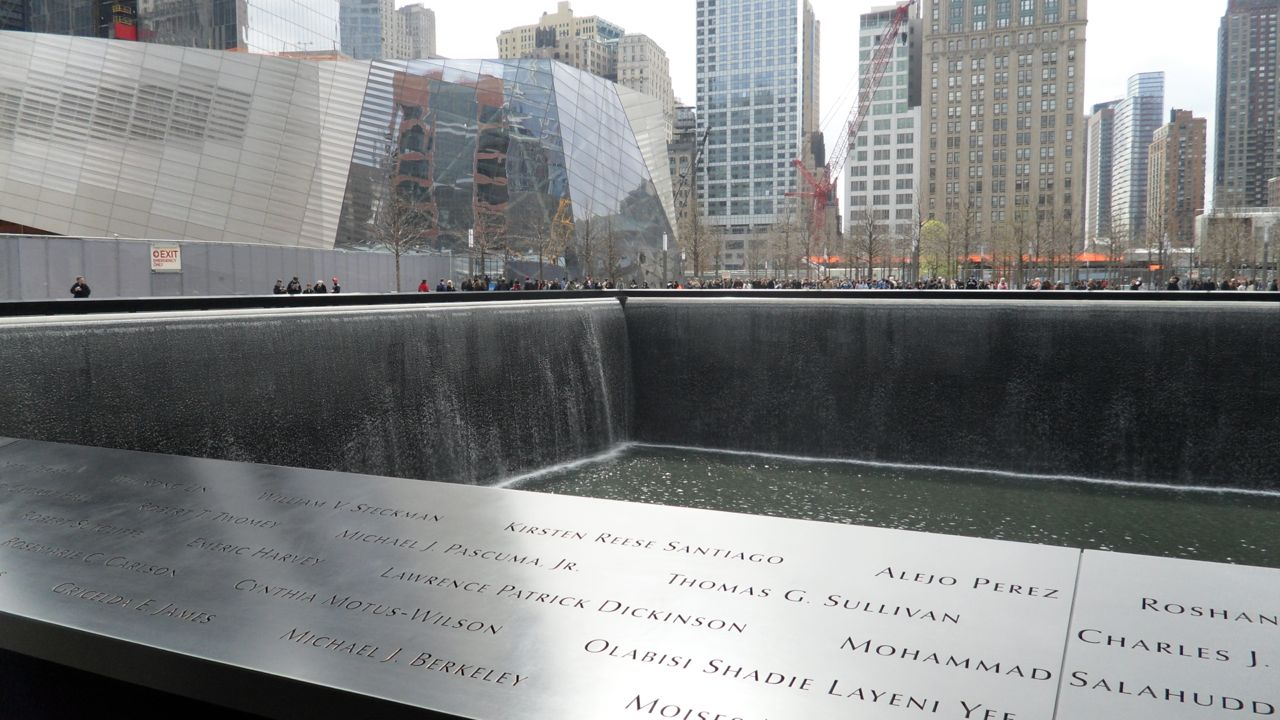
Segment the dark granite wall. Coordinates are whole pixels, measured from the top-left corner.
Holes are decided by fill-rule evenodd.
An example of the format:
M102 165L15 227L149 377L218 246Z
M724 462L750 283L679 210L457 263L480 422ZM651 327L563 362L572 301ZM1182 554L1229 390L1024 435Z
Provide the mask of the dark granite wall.
M336 309L59 318L33 324L12 320L0 324L0 435L174 454L467 483L483 482L602 451L628 435L629 374L624 316L616 300L579 303L523 303L484 307L440 305L401 309Z
M663 300L632 298L626 305L636 394L633 437L638 441L803 455L1183 484L1280 488L1280 306L1274 304L1060 301L1008 302L904 300L837 301Z
M1280 305L1273 303L1052 301L630 298L623 308L614 300L466 305L86 316L0 321L0 436L478 484L601 451L620 440L830 457L1184 484L1280 488Z

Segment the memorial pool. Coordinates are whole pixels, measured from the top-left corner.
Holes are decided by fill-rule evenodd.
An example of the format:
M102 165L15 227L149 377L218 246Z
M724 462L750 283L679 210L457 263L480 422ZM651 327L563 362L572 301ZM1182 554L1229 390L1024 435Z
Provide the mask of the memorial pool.
M802 519L1237 564L1280 567L1280 494L1148 486L1141 484L858 463L647 445L624 445L603 456L507 481L508 486L525 490Z

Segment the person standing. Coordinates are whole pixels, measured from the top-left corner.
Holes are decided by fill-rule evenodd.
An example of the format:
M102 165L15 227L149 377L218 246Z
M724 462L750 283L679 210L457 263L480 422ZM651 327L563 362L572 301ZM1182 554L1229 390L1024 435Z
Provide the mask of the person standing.
M322 280L318 279L312 289L314 293L327 293L328 289Z
M90 297L91 290L86 281L84 276L77 276L73 285L71 286L70 291L73 297L79 299L86 299Z
M430 287L424 277L420 283L417 291L420 293L425 293L430 291Z
M339 282L339 278L335 275L332 279L332 293L341 293L341 286Z
M280 294L286 294L285 286L282 279L277 279L273 288L273 294L279 295Z
M301 284L297 276L294 276L288 284L286 290L288 295L295 295L302 292Z

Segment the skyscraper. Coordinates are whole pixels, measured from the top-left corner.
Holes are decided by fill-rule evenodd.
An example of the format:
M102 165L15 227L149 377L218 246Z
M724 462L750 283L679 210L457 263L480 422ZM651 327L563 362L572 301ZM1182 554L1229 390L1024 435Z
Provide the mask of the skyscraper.
M1196 216L1204 210L1207 119L1193 117L1192 111L1173 109L1170 114L1169 122L1158 129L1150 146L1147 219L1148 227L1162 247L1167 243L1171 247L1190 247L1194 242Z
M1280 73L1280 29L1277 22L1280 17L1280 0L1230 0L1219 29L1218 75L1214 181L1214 207L1218 208L1266 205L1267 180L1280 174L1280 115L1278 111L1277 78Z
M544 13L537 24L512 28L501 32L497 39L500 58L506 59L529 58L556 60L618 83L623 86L656 98L662 103L669 139L675 119L675 101L668 58L664 50L648 36L641 34L626 34L623 28L598 16L576 17L568 1L560 0L555 13Z
M668 129L667 133L670 140L675 120L675 99L668 57L658 44L646 35L629 33L622 36L617 42L617 83L659 99L662 103Z
M923 111L926 163L922 183L925 217L943 220L955 247L967 254L983 253L982 243L1003 243L999 252L1017 263L1023 256L1062 254L1080 235L1079 199L1082 188L1085 128L1080 122L1083 98L1087 0L924 0L924 68Z
M0 0L0 30L27 30L26 11L26 0Z
M411 59L422 58L431 58L437 56L435 15L434 11L419 4L405 5L397 10L401 17L401 23L405 36L406 57Z
M339 0L138 0L139 40L177 46L225 50L231 49L257 53L298 53L335 51L339 49Z
M1164 72L1139 73L1129 78L1126 96L1115 107L1115 114L1112 157L1111 229L1113 238L1133 246L1145 242L1149 149L1155 133L1163 122L1164 112Z
M847 235L859 236L859 227L872 222L881 226L886 238L911 239L917 222L919 202L917 182L922 137L921 122L921 21L918 8L900 29L891 59L859 136L856 140L847 164L845 226ZM859 69L860 91L865 91L874 51L894 17L896 6L876 7L860 17L859 49L861 60Z
M403 16L396 12L394 0L340 0L340 31L342 52L356 59L384 59L405 58L407 54L402 21Z
M1115 108L1119 100L1096 104L1087 120L1086 161L1087 165L1084 216L1084 225L1086 249L1100 238L1111 238L1112 169Z
M699 136L709 127L710 133L698 196L707 222L727 235L724 248L724 269L744 269L750 260L751 246L782 217L786 193L801 190L792 161L799 158L811 167L816 165L814 154L818 109L818 24L808 0L697 0L697 96Z
M0 29L14 29L53 34L132 40L138 40L136 20L138 8L137 0L41 0L0 0Z

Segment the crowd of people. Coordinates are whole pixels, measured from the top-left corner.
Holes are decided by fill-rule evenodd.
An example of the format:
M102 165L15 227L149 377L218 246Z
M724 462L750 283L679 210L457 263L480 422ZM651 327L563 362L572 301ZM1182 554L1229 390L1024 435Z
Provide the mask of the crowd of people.
M317 279L314 284L303 284L296 275L286 285L280 277L276 281L272 291L275 295L286 294L290 295L322 293L339 293L343 290L337 275L331 278L332 285L327 287L323 280Z
M719 278L709 279L690 278L666 283L665 289L775 289L798 290L998 290L1020 289L1003 277L992 280L975 277L966 279L933 277L912 282L903 282L894 277L793 279L768 278L742 279ZM526 277L522 279L476 275L455 284L453 280L442 278L433 286L423 277L417 289L418 293L437 292L650 289L649 283L625 282L590 277L542 280ZM1242 277L1234 277L1217 281L1211 278L1184 279L1174 274L1160 288L1167 291L1280 291L1280 280L1258 281ZM1051 290L1095 291L1151 289L1141 277L1113 280L1064 281L1037 277L1025 283L1021 289L1034 291ZM314 284L304 284L295 276L287 283L277 278L272 291L275 295L286 294L340 293L343 289L337 276L332 277L330 286L317 279ZM91 290L84 276L78 276L69 291L74 298L89 298Z
M621 289L625 287L631 289L649 288L649 283L639 284L632 280L629 284L615 283L612 279L598 280L589 276L583 280L566 278L560 279L540 280L529 277L519 278L508 278L504 276L493 278L488 275L477 275L464 279L456 287L453 281L441 278L433 288L426 279L422 279L417 289L421 293L462 291L466 292L485 291L537 291Z
M1114 282L1105 279L1067 281L1033 278L1019 287L1003 277L992 279L975 277L965 279L933 277L912 282L903 282L894 277L791 279L769 278L718 278L707 279L691 278L665 283L665 289L743 289L830 290L991 290L1067 291L1147 290L1152 288L1141 278L1125 278ZM451 280L441 279L433 286L424 278L418 286L418 292L563 290L650 289L649 283L616 282L611 279L555 279L548 281L529 278L495 278L485 275L467 278L457 285ZM1234 278L1218 282L1208 279L1184 280L1178 276L1171 276L1162 289L1170 291L1255 290L1264 289L1260 284L1245 278ZM1273 280L1266 289L1277 292L1277 283Z

